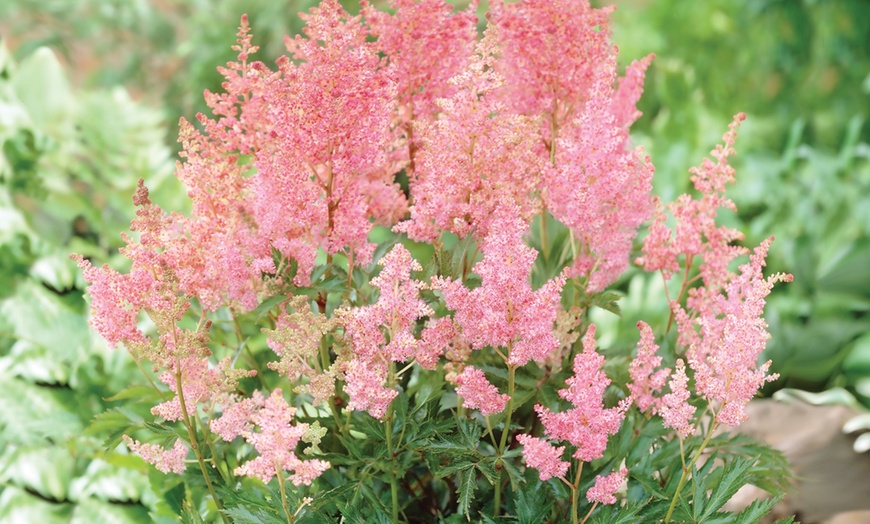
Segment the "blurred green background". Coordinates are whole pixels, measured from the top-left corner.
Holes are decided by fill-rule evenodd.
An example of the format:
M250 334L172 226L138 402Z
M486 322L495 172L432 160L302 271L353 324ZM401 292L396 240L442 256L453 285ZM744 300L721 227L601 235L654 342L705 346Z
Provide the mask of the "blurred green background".
M185 210L185 194L173 177L178 117L203 112L202 89L219 90L220 77L214 68L234 58L230 49L241 13L248 12L261 59L269 63L283 51L283 37L302 28L296 12L312 7L313 1L239 0L5 0L0 7L0 384L0 522L122 522L173 521L173 504L154 494L173 491L166 477L149 469L141 459L103 448L113 415L142 420L151 404L110 396L139 377L125 352L111 350L87 328L82 278L67 257L71 251L123 268L117 249L134 213L130 196L139 177L145 178L156 201L167 209ZM666 202L689 189L688 168L698 163L719 140L735 112L748 113L737 143L737 184L730 193L740 210L721 219L745 232L750 247L775 234L768 269L794 273L795 283L776 287L766 312L772 336L766 355L782 378L768 388L794 387L816 391L843 386L870 406L870 129L867 124L870 83L870 3L858 0L711 0L682 3L679 11L665 0L623 0L613 17L613 32L623 65L654 51L640 108L645 114L632 130L637 142L646 146L656 166L655 190ZM622 317L596 310L602 347L630 348L637 342L636 319L660 322L667 317L659 276L632 271L620 282Z

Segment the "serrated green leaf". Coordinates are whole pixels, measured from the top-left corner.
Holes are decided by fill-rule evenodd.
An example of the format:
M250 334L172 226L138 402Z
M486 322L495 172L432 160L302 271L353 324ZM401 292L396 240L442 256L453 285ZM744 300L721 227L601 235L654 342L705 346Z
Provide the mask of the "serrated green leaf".
M279 294L267 298L260 303L252 312L254 318L258 321L275 307L289 300L289 297L283 294Z
M703 520L712 515L723 507L745 483L745 475L754 464L756 460L747 458L742 458L728 462L724 467L721 479L711 487L712 491L709 498L706 502L705 507L703 512L698 520ZM693 503L698 504L697 499Z
M736 518L733 520L734 524L756 524L771 511L774 506L782 499L780 498L768 498L766 499L756 499L747 507L744 510L737 514Z
M536 483L529 486L528 489L517 492L515 503L516 518L519 524L538 524L546 521L552 506L552 502L548 497L544 497L541 488L542 484Z
M458 512L466 516L466 517L470 522L471 518L470 511L472 502L474 498L474 492L476 488L476 479L473 470L468 470L461 473L461 478L458 483L457 492L459 496L458 501Z

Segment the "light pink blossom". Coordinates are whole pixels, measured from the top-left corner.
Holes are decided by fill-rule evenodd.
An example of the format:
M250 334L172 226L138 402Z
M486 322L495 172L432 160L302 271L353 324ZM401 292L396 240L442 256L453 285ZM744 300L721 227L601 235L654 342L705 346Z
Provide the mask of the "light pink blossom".
M674 429L682 439L686 439L693 434L695 429L693 419L696 408L688 402L691 395L688 389L688 379L683 359L677 359L676 368L671 376L669 383L670 392L663 396L657 410L664 422L664 426Z
M181 440L177 439L174 444L172 450L167 450L156 444L141 443L133 439L126 435L121 436L130 450L139 455L146 461L152 464L160 471L164 473L171 473L182 474L186 468L184 460L188 452L188 448Z
M559 276L533 292L530 282L531 270L537 255L535 250L525 245L522 238L527 226L517 215L516 207L504 205L497 208L493 221L494 227L481 243L483 259L472 268L483 279L480 287L470 290L457 281L440 278L433 279L432 287L443 293L447 306L455 311L454 319L461 329L463 337L477 350L487 346L510 347L507 364L521 366L532 360L544 362L550 353L559 348L559 341L553 331L564 279Z
M670 368L657 369L661 364L662 358L656 355L659 346L655 344L653 332L649 325L640 320L637 325L641 334L641 338L637 348L637 354L628 367L631 381L628 385L632 400L639 410L644 412L656 406L658 400L656 396L665 384L670 373Z
M235 474L258 478L267 484L276 474L281 475L285 471L294 472L290 479L294 485L310 485L314 479L331 466L328 462L316 459L301 461L293 451L308 428L308 424L300 423L292 425L295 408L288 406L280 389L275 389L272 393L252 415L249 427L242 431L242 436L253 446L260 456L246 462L235 470Z
M587 491L586 496L587 500L604 504L615 504L617 500L615 495L625 481L628 473L626 467L621 469L603 477L599 475L596 476L594 486Z
M502 412L510 398L508 394L500 394L498 389L487 380L483 371L468 365L460 374L456 376L455 381L457 385L456 392L463 400L462 407L479 410L485 417Z
M551 439L557 441L566 441L575 446L574 458L587 462L600 458L606 449L608 437L616 433L630 404L627 400L612 408L604 408L604 391L611 382L601 369L605 358L595 351L595 325L592 324L583 339L584 351L574 357L574 375L566 381L568 387L558 392L561 397L571 402L576 407L562 412L553 412L541 405L536 405L535 409L545 429L545 434Z
M524 434L517 435L517 440L523 447L522 453L527 466L538 470L540 480L545 481L553 477L564 477L571 463L561 460L565 450L565 446L555 447L541 439Z

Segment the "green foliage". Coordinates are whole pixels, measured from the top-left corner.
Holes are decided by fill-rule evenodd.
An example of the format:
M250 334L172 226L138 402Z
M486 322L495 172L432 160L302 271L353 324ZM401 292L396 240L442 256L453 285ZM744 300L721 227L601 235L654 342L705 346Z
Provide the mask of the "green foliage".
M0 42L0 152L0 369L4 409L0 418L0 520L7 522L149 522L151 491L138 458L131 463L114 451L123 429L116 428L120 411L110 411L82 434L94 416L112 406L105 398L128 382L134 369L127 355L112 352L91 333L87 323L87 304L82 300L83 283L68 254L75 249L100 262L109 261L119 246L117 231L128 223L132 210L130 194L139 176L170 180L170 150L163 144L164 123L158 112L135 103L123 90L74 91L60 62L49 49L38 48L17 64ZM125 421L140 416L125 408Z

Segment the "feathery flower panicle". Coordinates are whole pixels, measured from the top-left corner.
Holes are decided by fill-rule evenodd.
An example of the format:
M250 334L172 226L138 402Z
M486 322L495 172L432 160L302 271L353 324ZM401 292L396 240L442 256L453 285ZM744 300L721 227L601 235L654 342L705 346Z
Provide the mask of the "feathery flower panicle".
M530 275L537 252L523 243L526 224L518 216L516 206L502 205L496 208L490 233L482 240L480 248L484 257L472 270L482 278L481 287L470 290L457 281L440 278L433 279L432 287L442 292L448 307L455 311L455 321L461 328L463 337L477 350L487 346L511 347L507 364L521 366L532 360L543 363L552 351L559 347L559 341L553 330L564 280L560 277L553 279L536 291L531 290Z
M571 463L561 460L565 450L564 446L558 447L554 447L544 440L524 434L517 435L517 440L523 447L522 453L526 466L539 470L539 477L542 482L554 477L557 478L564 477Z
M733 229L715 224L719 208L735 210L734 203L724 196L726 185L734 182L734 168L728 165L728 158L736 152L733 147L737 133L737 127L745 118L745 114L741 113L735 116L723 138L724 145L718 145L711 153L716 162L706 158L701 165L690 170L694 187L700 194L700 199L696 200L685 194L666 206L676 220L675 231L670 231L666 223L667 215L662 209L658 210L648 235L643 241L643 256L636 261L647 271L662 271L668 280L679 268L678 256L683 255L688 263L693 257L701 256L700 273L704 283L703 290L695 293L695 300L699 305L718 291L730 277L729 264L737 257L746 253L745 248L730 244L743 238L743 234Z
M441 0L392 0L391 5L395 11L394 15L379 11L366 1L362 2L362 12L371 34L377 37L376 44L377 50L385 55L387 63L392 66L397 84L398 120L396 128L407 147L400 148L402 160L407 163L412 175L415 171L415 156L420 144L415 135L415 125L419 122L431 122L440 110L436 104L436 99L452 97L458 86L448 81L467 67L477 38L477 1L471 2L466 10L453 13L454 7Z
M637 350L637 356L630 362L629 371L631 381L628 385L632 400L641 412L645 412L656 407L658 400L657 395L665 384L670 373L670 368L655 369L661 365L662 358L656 355L659 346L655 344L653 332L649 325L640 320L637 324L641 337Z
M246 432L251 430L251 421L256 411L264 406L265 400L260 391L255 391L250 398L241 398L236 395L227 396L221 403L223 411L219 418L211 420L209 426L212 432L218 435L225 441L229 442Z
M594 486L587 491L586 496L587 500L591 502L596 502L604 504L615 504L617 500L615 495L625 481L628 473L626 467L621 469L603 477L599 475L596 476Z
M614 408L604 408L603 396L606 388L611 382L601 368L604 364L604 357L596 352L595 333L594 323L589 329L583 340L584 351L574 357L574 375L566 381L568 387L559 391L559 395L573 404L575 408L560 412L553 412L539 404L534 407L545 429L545 434L554 441L567 441L576 448L573 457L586 463L601 457L606 449L608 437L616 433L631 402L626 399Z
M220 399L236 390L239 379L256 375L256 371L250 370L237 370L231 369L231 357L224 358L217 367L211 366L207 356L189 356L179 360L175 366L160 374L159 379L177 394L172 399L154 406L151 413L171 421L183 420L183 412L178 394L178 387L180 383L185 405L185 409L188 414L195 413L198 404Z
M121 436L129 449L140 456L147 462L151 463L160 471L164 473L171 473L182 474L186 468L184 460L188 452L187 446L179 439L175 440L172 450L167 450L156 444L141 443L133 439L126 435Z
M502 412L510 398L508 394L500 394L497 388L486 379L484 372L471 366L467 366L455 379L457 395L464 399L462 406L466 408L479 410L485 417Z
M300 385L293 391L310 393L314 398L314 405L325 403L334 392L335 369L320 369L319 356L321 339L339 325L338 318L328 318L321 313L312 311L306 296L297 296L292 299L289 306L290 312L285 309L279 317L274 330L262 329L268 345L281 359L277 362L269 362L267 366L293 382L305 376L307 384Z
M392 400L397 397L399 393L396 389L385 387L389 374L388 365L382 361L358 358L344 364L345 380L344 392L348 395L348 408L357 411L366 411L373 417L377 419L383 419Z
M615 58L601 67L596 80L590 87L585 103L558 138L554 157L555 167L547 171L544 187L544 199L548 210L571 230L579 246L569 273L570 277L585 276L590 293L600 291L615 280L627 269L633 240L640 225L648 219L653 209L651 193L654 166L641 148L631 148L628 129L614 112L619 100L613 86L616 79ZM641 75L649 61L649 57L634 68L634 76Z
M295 486L310 485L312 481L330 466L328 462L321 460L301 461L294 452L297 445L308 429L308 424L300 423L292 425L295 408L288 406L280 389L276 389L263 402L253 414L250 420L250 425L240 433L256 450L261 455L236 468L235 474L258 478L267 484L275 475L283 475L283 471L294 472L290 479Z
M663 418L664 426L674 429L682 439L686 439L694 433L693 415L697 409L687 402L691 396L688 387L688 379L683 359L677 359L676 368L673 373L668 384L670 392L664 395L658 405L657 411Z
M689 364L695 372L696 390L702 395L717 406L717 421L735 428L746 419L745 407L763 385L778 378L776 374L768 376L769 361L758 367L758 359L765 347L769 334L762 314L766 298L776 282L793 280L791 275L777 273L765 279L762 272L772 236L755 249L748 263L740 266L738 274L725 285L724 293L715 296L715 301L696 318L694 324L699 327L697 342L690 347L687 354Z
M344 390L350 397L349 407L355 410L365 410L378 419L384 416L388 404L398 393L391 387L387 388L383 385L388 378L390 362L405 362L421 351L421 341L416 338L414 333L418 319L433 315L433 311L419 296L423 283L412 278L411 271L421 271L422 267L401 244L397 245L377 263L383 267L379 275L371 280L371 285L379 289L380 293L376 303L359 308L342 310L346 335L351 342L352 356L350 362L345 363L346 383ZM428 364L436 360L445 347L438 348L433 345L447 340L433 333L428 335L423 343L422 353Z
M514 206L522 219L528 222L541 206L536 196L544 164L537 153L536 122L530 118L511 113L494 95L504 80L493 67L498 50L494 26L489 25L468 68L450 81L458 88L451 97L437 102L442 112L434 122L418 125L421 148L418 153L414 176L411 182L411 219L397 226L397 230L406 232L412 239L432 242L441 232L448 231L461 237L472 234L478 239L488 235L495 209L504 204Z
M597 75L600 64L613 54L608 17L613 8L593 9L587 0L529 0L507 4L502 0L492 1L490 19L498 28L503 57L497 66L506 79L504 97L520 113L533 116L545 115L546 128L565 126L583 103ZM553 137L545 133L545 140L550 141Z
M359 16L351 18L335 0L327 0L301 17L306 21L305 35L285 41L295 61L283 56L278 63L279 71L265 85L263 93L273 127L268 149L257 153L254 164L258 171L251 188L255 196L254 213L259 226L285 256L296 258L298 250L308 248L298 272L308 275L317 249L321 245L330 253L346 252L358 263L367 264L375 247L366 240L372 226L369 220L383 221L404 213L406 206L402 192L394 181L387 153L393 142L391 127L397 92L392 67L382 68L375 44L367 41L367 32ZM391 216L372 216L372 210L381 210Z

